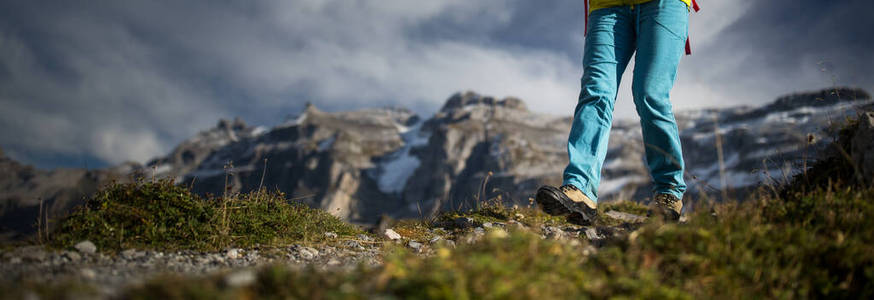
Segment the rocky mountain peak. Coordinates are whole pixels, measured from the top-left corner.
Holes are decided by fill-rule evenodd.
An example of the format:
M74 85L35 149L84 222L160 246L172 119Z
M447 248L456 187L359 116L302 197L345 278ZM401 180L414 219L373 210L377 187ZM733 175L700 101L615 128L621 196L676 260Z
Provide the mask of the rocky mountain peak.
M248 125L242 120L238 117L235 117L233 120L221 119L218 122L216 128L227 131L240 131L248 128Z
M513 97L508 97L500 100L490 96L483 96L471 91L467 91L462 93L457 93L450 97L441 109L441 112L449 112L469 106L480 106L501 107L523 111L527 111L527 108L524 102L520 99Z

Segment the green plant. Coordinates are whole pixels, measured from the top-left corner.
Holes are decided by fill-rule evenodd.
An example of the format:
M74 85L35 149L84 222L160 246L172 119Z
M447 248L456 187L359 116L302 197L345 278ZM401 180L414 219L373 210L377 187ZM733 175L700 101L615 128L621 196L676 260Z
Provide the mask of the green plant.
M149 248L156 249L189 249L214 250L230 246L247 247L305 241L318 241L324 239L323 232L331 231L344 236L360 233L358 229L321 210L310 208L302 204L288 201L283 193L260 190L246 194L228 194L227 198L213 198L205 199L168 180L158 180L151 182L139 182L128 184L113 184L99 191L80 208L62 221L52 240L53 246L65 248L85 239L93 242L101 249Z

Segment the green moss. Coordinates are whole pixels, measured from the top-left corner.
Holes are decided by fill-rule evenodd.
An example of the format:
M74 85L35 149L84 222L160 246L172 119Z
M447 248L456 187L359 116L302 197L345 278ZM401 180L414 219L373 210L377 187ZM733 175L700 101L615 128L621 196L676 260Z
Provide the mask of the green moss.
M268 193L263 191L240 195L227 202L229 243L239 247L248 247L258 245L286 244L296 242L321 241L325 239L324 232L332 232L342 236L351 236L361 233L359 229L333 216L322 210L311 208L303 204L295 202L290 203L282 193Z
M297 203L289 202L282 193L254 192L249 194L231 195L227 199L217 198L204 199L167 180L128 184L113 184L101 190L88 200L85 205L60 222L59 228L53 236L52 245L61 248L67 248L82 240L89 240L95 243L99 249L111 249L142 248L167 250L182 249L214 250L226 247L246 247L287 243L301 241L317 241L324 238L324 232L330 231L342 235L352 235L359 232L356 228L322 211Z
M427 222L423 222L418 220L402 220L397 223L392 229L399 234L404 238L411 240L418 241L427 241L435 236L430 227L431 227Z
M616 211L628 213L641 216L645 216L648 208L644 205L635 202L622 200L624 201L609 202L605 203L599 203L599 210L604 212L614 210L612 211Z

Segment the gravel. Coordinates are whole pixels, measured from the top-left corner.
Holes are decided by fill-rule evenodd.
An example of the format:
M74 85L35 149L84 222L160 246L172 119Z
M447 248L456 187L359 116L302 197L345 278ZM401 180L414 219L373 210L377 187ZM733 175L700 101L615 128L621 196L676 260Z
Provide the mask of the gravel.
M89 247L75 247L76 251L51 250L40 246L32 246L3 249L0 253L0 282L21 282L26 281L51 283L72 280L95 285L103 298L111 298L122 288L143 283L150 278L163 274L171 273L184 276L198 276L220 272L228 272L223 282L230 286L241 286L250 284L255 280L254 269L262 265L282 264L294 267L302 267L310 265L322 268L335 268L350 269L362 264L373 266L381 264L380 244L374 243L363 244L355 242L354 247L343 243L333 246L316 246L292 245L287 247L255 249L227 249L222 251L208 252L185 250L164 252L148 250L128 249L115 253L101 253L88 251Z

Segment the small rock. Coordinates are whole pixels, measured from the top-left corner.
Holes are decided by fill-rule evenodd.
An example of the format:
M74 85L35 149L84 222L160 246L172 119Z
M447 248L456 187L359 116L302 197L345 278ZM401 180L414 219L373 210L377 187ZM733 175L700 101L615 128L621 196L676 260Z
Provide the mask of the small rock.
M324 234L326 238L333 239L338 237L338 235L336 233L332 232L325 232Z
M327 262L327 265L332 266L336 266L341 264L342 263L338 260L336 259L332 259Z
M433 244L438 242L443 239L441 238L443 237L437 236L436 236L431 239L430 239L429 243Z
M481 227L476 227L475 229L474 227L473 233L476 235L484 235L485 233L485 229Z
M22 259L19 257L13 257L9 259L9 263L12 264L18 264L22 263Z
M386 229L383 234L385 238L392 240L398 240L402 238L401 235L396 232L392 229Z
M553 226L542 226L541 229L543 234L545 238L550 239L560 239L564 238L565 232L560 228Z
M359 242L352 240L351 240L343 243L343 245L349 248L357 248L361 247L361 244Z
M225 285L229 287L238 287L247 286L255 282L257 278L255 273L251 270L241 270L229 274L225 276L224 281Z
M524 219L525 217L525 216L519 213L517 213L514 215L515 219L520 220Z
M96 272L93 270L89 268L84 268L80 270L80 275L85 278L91 280L95 279L97 276Z
M643 222L647 219L645 217L629 213L612 210L605 213L609 217L625 222L632 223L638 223Z
M138 257L137 252L135 249L128 249L123 251L122 250L121 255L122 257L129 260L134 259Z
M459 217L453 220L453 221L456 226L460 228L467 228L475 226L475 222L472 218L464 217Z
M586 236L590 241L594 241L603 239L604 237L598 234L597 230L595 228L591 227L589 228L587 228L584 232Z
M415 241L410 241L408 244L409 247L416 250L420 250L422 248L423 244Z
M357 239L364 241L373 241L373 238L367 235L363 234L359 234L358 236L357 234Z
M73 247L79 251L79 252L87 254L92 254L96 253L97 249L96 245L95 245L90 241L86 240L78 243Z
M313 259L319 255L319 251L313 248L307 247L303 247L298 251L301 257L306 260L310 260Z
M229 259L237 259L241 257L241 254L239 249L231 249L226 252L226 257Z
M482 224L482 227L486 228L490 228L494 227L494 224L490 222L487 222Z

